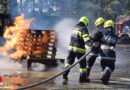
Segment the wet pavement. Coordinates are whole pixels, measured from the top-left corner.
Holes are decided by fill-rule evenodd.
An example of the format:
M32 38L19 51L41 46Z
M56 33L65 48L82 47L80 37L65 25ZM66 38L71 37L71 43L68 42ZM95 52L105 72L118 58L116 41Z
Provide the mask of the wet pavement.
M68 77L69 79L67 83L66 84L63 82L62 75L44 84L28 89L26 90L87 90L105 90L130 90L130 53L130 45L118 45L116 48L117 54L117 58L115 71L113 73L110 80L110 84L108 85L103 85L100 80L101 76L101 71L100 62L97 60L91 72L90 77L91 80L90 83L79 83L79 66L77 65L72 69ZM3 85L0 84L0 90L9 90L18 88L32 84L40 81L57 74L62 71L63 67L63 64L60 63L60 64L57 68L49 70L41 71L28 71L27 69L17 70L13 70L5 69L7 70L2 69L1 68L0 73L2 80Z

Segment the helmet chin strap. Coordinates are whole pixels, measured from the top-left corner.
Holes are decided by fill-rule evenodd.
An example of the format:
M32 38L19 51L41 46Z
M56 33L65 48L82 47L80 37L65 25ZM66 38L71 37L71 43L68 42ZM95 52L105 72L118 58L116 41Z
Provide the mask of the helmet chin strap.
M97 27L98 30L102 30L103 28L103 24L102 24L98 26Z

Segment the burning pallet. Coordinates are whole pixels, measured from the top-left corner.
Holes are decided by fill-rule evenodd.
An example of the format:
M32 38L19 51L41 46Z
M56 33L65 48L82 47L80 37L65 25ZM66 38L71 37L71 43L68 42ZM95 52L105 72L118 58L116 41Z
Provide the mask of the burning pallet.
M54 59L56 55L56 39L55 34L53 30L36 30L28 29L30 30L25 30L25 31L20 33L20 37L16 45L16 49L15 54L14 52L11 56L10 54L10 58L14 58L12 59L17 60L21 59L21 58L26 56L26 57L30 58L34 57L33 58L39 57L40 58L49 58Z
M56 58L55 60L56 52L56 36L54 30L41 30L29 29L31 23L34 19L35 18L28 19L24 19L24 14L21 14L21 16L16 17L13 26L6 27L6 29L4 35L3 35L6 40L5 45L2 47L0 47L0 51L2 51L7 54L9 52L7 51L13 50L14 52L8 57L16 61L19 60L27 59L29 65L28 66L30 67L32 62L38 62L46 64L46 63L50 62L52 66L54 65L55 67L56 63Z
M18 60L27 59L28 70L31 66L32 62L36 63L36 62L44 64L47 67L55 67L59 64L57 64L57 60L61 61L62 62L65 60L61 59L55 59L56 53L56 36L54 30L39 30L29 29L22 32L21 31L20 37L16 45L16 49L14 53L9 56L9 58L11 58L15 60Z

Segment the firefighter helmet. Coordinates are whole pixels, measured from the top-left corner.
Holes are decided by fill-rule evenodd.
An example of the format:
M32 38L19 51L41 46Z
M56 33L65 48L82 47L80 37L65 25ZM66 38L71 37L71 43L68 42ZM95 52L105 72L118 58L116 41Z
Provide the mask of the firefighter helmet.
M85 16L84 16L80 18L79 21L80 22L84 23L86 27L88 25L89 21L87 17Z
M98 26L102 24L104 24L105 20L101 17L100 17L95 21L95 25Z
M104 23L104 28L110 27L114 28L114 22L111 20L109 20Z

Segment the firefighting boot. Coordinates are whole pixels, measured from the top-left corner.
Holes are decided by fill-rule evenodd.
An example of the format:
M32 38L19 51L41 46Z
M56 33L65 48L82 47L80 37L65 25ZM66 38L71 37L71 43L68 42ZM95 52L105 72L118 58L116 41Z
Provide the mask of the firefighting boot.
M87 73L86 78L87 76L87 81L90 82L90 79L89 79L91 68L88 67L87 69Z
M103 84L108 85L109 84L109 80L112 72L110 68L108 67L107 66L103 72L101 80Z
M63 79L67 81L68 79L68 77L67 77L70 71L70 69L66 71L65 71L63 75ZM64 69L64 70L68 68L68 67L72 65L68 63L66 63ZM65 60L65 62L66 62L66 61Z
M63 79L67 81L68 79L68 75L70 71L71 70L69 70L65 71L65 73L63 75Z
M86 77L86 73L87 75L86 71L84 72L80 72L80 75L79 82L82 83L90 82L90 79Z
M88 68L87 69L87 76L88 78L90 74L90 70L92 69Z
M67 81L68 81L68 78L66 74L63 74L63 79Z

